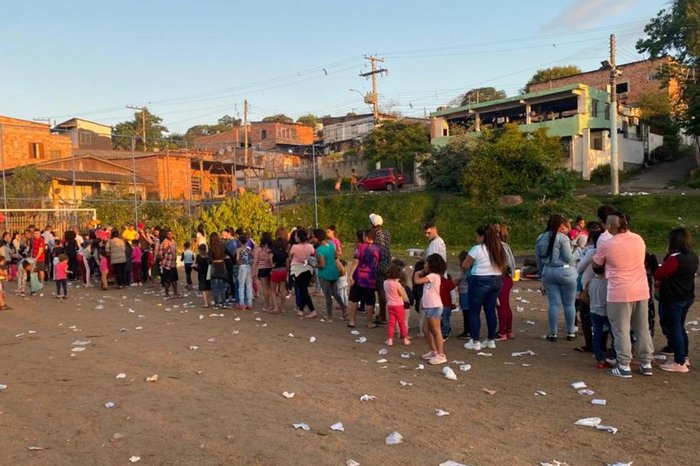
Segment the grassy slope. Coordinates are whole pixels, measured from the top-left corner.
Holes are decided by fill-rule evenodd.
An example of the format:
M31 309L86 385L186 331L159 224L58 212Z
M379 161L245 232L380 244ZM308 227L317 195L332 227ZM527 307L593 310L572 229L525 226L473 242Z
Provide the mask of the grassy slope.
M324 197L319 199L319 224L324 227L330 224L337 224L343 242L352 242L355 230L369 226L368 215L373 212L380 214L392 236L392 244L397 248L424 247L425 241L422 226L429 219L436 223L449 248L453 251L468 248L473 242L475 227L484 222L503 222L510 226L513 249L520 254L530 254L536 237L544 228L548 215L552 212L560 212L571 218L581 215L588 219L594 219L597 206L609 202L632 216L632 229L643 236L650 250L661 255L665 249L667 233L673 228L681 225L689 228L696 239L700 240L700 198L677 195L653 195L628 197L596 196L583 196L568 202L543 202L538 199L527 199L522 205L505 208L483 204L457 195L427 192L395 193L367 193ZM283 211L284 224L289 225L313 225L313 203L289 207Z

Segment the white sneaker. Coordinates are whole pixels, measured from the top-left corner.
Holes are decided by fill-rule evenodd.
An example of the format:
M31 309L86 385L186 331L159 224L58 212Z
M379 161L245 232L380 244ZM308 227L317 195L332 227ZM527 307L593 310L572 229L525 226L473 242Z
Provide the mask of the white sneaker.
M479 341L475 341L471 339L466 343L464 344L464 348L466 349L480 351L481 349L481 344Z
M437 356L437 353L433 351L431 351L429 352L424 354L420 357L424 360L429 360Z
M431 358L428 362L429 364L434 365L444 364L447 363L447 359L445 355L443 354L438 354Z
M495 340L489 339L485 339L481 344L482 347L484 348L495 349L496 347L496 345Z

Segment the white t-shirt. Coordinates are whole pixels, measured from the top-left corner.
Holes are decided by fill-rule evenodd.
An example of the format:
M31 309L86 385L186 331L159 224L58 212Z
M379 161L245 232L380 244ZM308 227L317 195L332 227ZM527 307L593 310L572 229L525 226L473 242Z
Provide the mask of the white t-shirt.
M440 295L440 291L441 277L435 273L429 273L426 277L430 281L424 284L423 293L421 300L421 304L423 309L432 308L442 308L442 301Z
M435 253L441 255L444 260L447 261L446 248L444 240L439 236L435 237L429 244L425 256L427 257Z
M471 269L471 275L485 276L502 275L502 271L496 268L492 263L486 246L482 244L479 244L472 247L467 254L475 260Z

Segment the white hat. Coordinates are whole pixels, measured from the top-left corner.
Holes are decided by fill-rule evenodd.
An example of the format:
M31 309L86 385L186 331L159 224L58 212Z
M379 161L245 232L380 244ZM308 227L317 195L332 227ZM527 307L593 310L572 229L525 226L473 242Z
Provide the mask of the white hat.
M373 226L379 226L383 224L383 219L380 215L372 213L369 216L370 221Z

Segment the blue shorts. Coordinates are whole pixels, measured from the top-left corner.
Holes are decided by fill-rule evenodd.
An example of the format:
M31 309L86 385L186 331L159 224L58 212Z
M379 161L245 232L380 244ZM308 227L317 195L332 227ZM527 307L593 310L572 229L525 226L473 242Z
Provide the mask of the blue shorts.
M426 317L429 318L441 318L442 313L444 308L440 307L435 307L437 308L424 308L423 311Z

